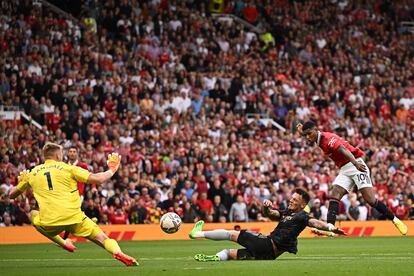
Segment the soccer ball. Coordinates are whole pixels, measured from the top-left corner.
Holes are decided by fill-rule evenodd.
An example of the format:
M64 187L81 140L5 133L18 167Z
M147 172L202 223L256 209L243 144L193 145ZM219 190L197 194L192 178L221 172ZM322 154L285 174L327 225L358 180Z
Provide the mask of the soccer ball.
M161 229L166 233L171 234L176 232L179 230L182 223L182 221L179 215L175 213L171 212L168 212L161 217L160 224Z

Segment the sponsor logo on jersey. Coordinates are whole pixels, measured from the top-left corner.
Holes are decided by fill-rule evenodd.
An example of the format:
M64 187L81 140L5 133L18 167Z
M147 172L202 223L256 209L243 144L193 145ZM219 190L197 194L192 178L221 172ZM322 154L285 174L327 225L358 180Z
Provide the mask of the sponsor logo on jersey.
M285 222L291 220L292 220L293 217L291 216L286 216L280 221Z
M330 147L333 147L337 140L335 137L332 137L328 143L329 148Z

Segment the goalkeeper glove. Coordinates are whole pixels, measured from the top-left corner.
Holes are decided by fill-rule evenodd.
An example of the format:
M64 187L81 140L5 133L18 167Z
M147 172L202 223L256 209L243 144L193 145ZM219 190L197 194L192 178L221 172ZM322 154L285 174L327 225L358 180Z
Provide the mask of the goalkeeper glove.
M117 153L112 153L108 155L107 164L112 173L115 174L118 169L120 165L121 159L121 155L120 155Z

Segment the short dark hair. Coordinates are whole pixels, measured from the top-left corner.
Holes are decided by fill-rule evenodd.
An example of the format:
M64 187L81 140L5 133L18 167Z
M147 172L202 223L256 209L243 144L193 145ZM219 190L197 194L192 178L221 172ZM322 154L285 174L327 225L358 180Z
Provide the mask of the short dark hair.
M309 129L314 129L312 128L316 127L316 122L315 122L311 120L309 121L308 121L303 124L302 131L305 131Z
M69 147L69 151L71 149L75 149L78 153L78 148L77 147L72 145L72 146Z
M305 190L298 188L296 190L295 188L295 193L296 193L302 196L302 198L305 202L307 205L310 200L310 197L308 193Z

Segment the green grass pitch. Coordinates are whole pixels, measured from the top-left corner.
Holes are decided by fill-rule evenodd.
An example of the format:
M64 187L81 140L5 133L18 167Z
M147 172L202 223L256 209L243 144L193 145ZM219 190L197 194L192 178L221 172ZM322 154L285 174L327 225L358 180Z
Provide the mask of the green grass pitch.
M168 276L173 275L279 275L373 275L377 276L384 275L400 276L405 275L414 275L414 237L377 238L323 238L299 239L299 251L297 255L285 254L274 261L235 261L211 263L198 263L191 258L197 253L213 254L224 248L240 248L232 242L196 241L171 241L119 242L125 252L139 259L140 267L126 267L121 263L113 259L106 251L91 243L77 243L78 250L73 255L51 244L19 245L0 245L0 275L96 275L164 275Z

